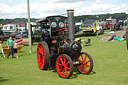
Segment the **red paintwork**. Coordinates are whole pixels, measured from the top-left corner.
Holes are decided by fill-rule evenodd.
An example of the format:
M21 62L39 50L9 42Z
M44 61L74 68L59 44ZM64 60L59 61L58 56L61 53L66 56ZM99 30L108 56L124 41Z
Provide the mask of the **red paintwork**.
M83 53L84 54L80 54L77 58L77 61L81 62L83 64L77 65L77 70L78 68L79 72L84 74L88 72L90 68L91 64L90 66L90 60L87 55Z
M60 30L59 28L59 33L60 35L62 31L67 30L67 28L62 28Z
M19 46L20 43L21 45L23 41L23 38L19 39L17 39L16 42Z
M52 43L57 43L57 41L56 40L52 40Z
M67 77L68 75L69 77L70 69L70 63L68 59L64 56L60 56L57 60L56 64L56 68L59 75L60 76L63 78Z
M106 19L106 20L108 23L108 28L110 28L110 27L115 25L116 23L116 19Z
M6 23L6 25L10 24L19 25L19 27L25 27L25 23Z
M41 43L39 43L37 49L37 60L39 68L42 69L44 68L44 56L45 58L44 53L44 49ZM40 53L42 56L43 57L40 57Z
M110 30L110 26L112 26L112 21L108 21L111 23L108 23L108 27Z

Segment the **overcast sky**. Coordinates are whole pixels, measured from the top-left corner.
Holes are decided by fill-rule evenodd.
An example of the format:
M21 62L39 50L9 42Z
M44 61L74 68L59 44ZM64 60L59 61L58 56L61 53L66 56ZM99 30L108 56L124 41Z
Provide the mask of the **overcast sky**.
M128 0L29 0L30 4L30 17L33 18L41 18L52 15L56 15L65 14L67 9L73 9L75 10L74 13L75 16L79 15L83 15L92 14L90 15L99 14L114 13L118 13L123 12L128 13ZM0 18L27 18L27 0L0 0Z

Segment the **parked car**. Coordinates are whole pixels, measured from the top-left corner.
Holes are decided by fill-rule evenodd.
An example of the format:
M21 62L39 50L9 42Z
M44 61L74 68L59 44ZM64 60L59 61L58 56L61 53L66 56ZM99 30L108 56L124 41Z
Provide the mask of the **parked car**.
M28 36L28 32L26 31L21 31L16 33L16 38L15 36L16 39L23 38L29 37Z
M89 35L92 34L96 35L98 33L99 34L103 34L104 32L103 28L101 27L103 26L99 26L98 21L94 19L88 19L90 20L85 20L82 25L82 30L84 35L89 34Z
M10 33L6 32L4 34L4 32L0 30L0 40L4 41L5 40L9 39L9 35L10 36L13 38L15 38L16 34L17 33L12 32L14 33Z

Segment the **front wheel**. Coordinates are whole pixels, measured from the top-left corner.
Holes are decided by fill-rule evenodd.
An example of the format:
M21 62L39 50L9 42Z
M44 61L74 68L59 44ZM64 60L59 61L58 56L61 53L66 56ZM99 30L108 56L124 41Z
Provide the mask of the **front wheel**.
M76 67L79 72L83 74L88 74L92 71L93 67L93 61L91 57L88 53L84 52L83 52L79 54L77 58L77 62L78 61L81 63L76 66Z
M73 63L71 59L68 55L64 54L62 54L57 58L56 63L56 68L58 75L62 78L70 78L71 74L72 76L73 70Z

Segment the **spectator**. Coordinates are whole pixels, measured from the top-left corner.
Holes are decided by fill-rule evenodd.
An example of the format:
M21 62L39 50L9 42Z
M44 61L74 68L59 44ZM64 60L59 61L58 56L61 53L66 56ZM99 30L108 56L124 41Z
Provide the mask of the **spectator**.
M14 55L13 42L12 37L9 37L8 41L7 39L7 44L9 51L8 55L7 56L8 59L11 53L12 54L12 58L15 58Z
M126 26L128 26L128 19L127 17Z
M13 46L15 55L18 59L17 52L17 45L16 40L15 38L13 44L15 45Z
M42 31L41 33L41 37L42 41L44 41L45 35L45 31Z
M3 57L5 57L4 52L2 47L2 43L4 42L0 41L0 53L4 54L3 55ZM0 57L1 57L1 56L0 55Z
M41 37L42 41L44 41L46 36L50 33L49 32L48 30L45 30L41 32Z

